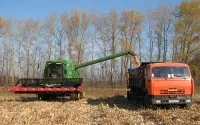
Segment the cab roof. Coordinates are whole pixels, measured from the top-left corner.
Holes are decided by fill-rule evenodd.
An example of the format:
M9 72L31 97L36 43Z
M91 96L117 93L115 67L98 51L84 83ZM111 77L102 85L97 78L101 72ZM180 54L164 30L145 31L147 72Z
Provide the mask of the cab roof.
M75 64L76 63L72 60L61 60L57 59L59 60L50 60L45 62L48 63L62 63L66 64L67 63L71 63Z
M185 63L171 62L142 62L141 66L144 66L150 64L148 65L155 66L187 66L189 65Z

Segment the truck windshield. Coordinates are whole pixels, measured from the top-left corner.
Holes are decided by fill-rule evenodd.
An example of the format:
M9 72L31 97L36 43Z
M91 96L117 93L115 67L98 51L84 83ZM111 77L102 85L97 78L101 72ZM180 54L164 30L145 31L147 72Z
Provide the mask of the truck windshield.
M159 67L153 67L152 70L152 77L155 78L174 78L178 77L189 78L190 76L189 68L188 67L180 66L171 66L173 67L165 66L161 66Z

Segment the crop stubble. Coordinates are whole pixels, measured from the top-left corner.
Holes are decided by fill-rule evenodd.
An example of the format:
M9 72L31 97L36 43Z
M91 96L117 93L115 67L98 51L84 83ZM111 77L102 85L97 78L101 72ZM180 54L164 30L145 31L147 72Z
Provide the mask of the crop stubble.
M102 124L107 125L122 125L120 124L128 125L132 125L136 124L140 125L145 124L149 125L160 124L189 124L187 125L196 124L200 124L200 95L195 93L194 98L194 103L191 109L171 108L144 109L142 106L137 104L133 102L128 102L124 95L127 90L113 89L108 90L104 89L96 89L98 90L90 89L86 89L87 95L84 99L77 101L70 101L66 99L61 99L49 101L38 101L35 95L15 95L5 91L0 91L0 118L1 124L14 124L18 125L27 124L35 125L42 124L46 125L47 124L52 125L59 124L71 124L100 125Z

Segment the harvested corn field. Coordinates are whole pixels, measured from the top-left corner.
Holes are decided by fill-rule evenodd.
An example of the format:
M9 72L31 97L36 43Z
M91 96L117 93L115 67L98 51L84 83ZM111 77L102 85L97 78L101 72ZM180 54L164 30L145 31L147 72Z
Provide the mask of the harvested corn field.
M0 98L0 118L1 124L17 124L15 125L24 124L29 124L33 125L44 124L60 124L58 125L66 124L70 124L97 125L101 124L122 125L122 124L129 125L141 124L148 125L167 124L165 125L178 124L200 124L200 95L194 95L194 101L193 105L191 109L182 109L177 107L167 108L160 107L156 109L144 109L144 107L134 102L127 102L125 94L127 90L113 89L86 89L87 95L84 99L77 101L70 101L67 99L61 99L49 101L38 101L36 95L15 95L3 90L1 91Z

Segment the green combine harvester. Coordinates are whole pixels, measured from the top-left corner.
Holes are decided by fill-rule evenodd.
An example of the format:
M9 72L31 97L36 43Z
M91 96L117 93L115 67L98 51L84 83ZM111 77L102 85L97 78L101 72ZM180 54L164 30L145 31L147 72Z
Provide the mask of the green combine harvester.
M59 97L70 96L71 101L72 100L77 100L83 97L83 89L82 85L83 79L80 75L78 69L91 65L122 56L127 55L132 55L134 58L136 65L139 66L139 62L138 58L134 52L130 51L126 51L116 54L108 56L95 60L76 65L75 61L69 60L61 60L47 61L45 67L43 77L43 79L19 79L14 87L9 88L9 91L20 94L37 94L39 100L40 99L44 100L53 99Z

